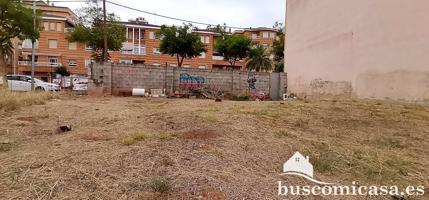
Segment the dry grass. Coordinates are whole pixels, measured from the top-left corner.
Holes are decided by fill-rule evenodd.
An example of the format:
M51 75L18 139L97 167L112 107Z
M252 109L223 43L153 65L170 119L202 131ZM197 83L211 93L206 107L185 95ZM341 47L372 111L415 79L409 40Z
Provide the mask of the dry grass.
M122 144L127 145L132 145L140 141L142 141L149 138L149 136L144 132L136 132L138 133L134 133L128 136L122 140Z
M380 101L334 100L315 100L287 102L240 102L224 101L220 103L202 100L119 98L109 98L95 99L83 97L70 99L62 98L57 101L49 101L46 105L36 106L1 114L0 127L0 141L13 141L13 146L1 147L7 151L0 151L0 196L5 199L279 199L276 195L276 181L285 180L292 184L306 184L304 180L279 176L283 164L296 150L308 156L315 169L315 178L323 181L349 184L353 181L367 185L428 185L429 156L429 107L425 105L409 104ZM73 131L63 134L52 134L58 125L58 121L73 125ZM393 197L375 198L370 199L393 199ZM362 199L349 197L336 199ZM320 199L315 196L306 199Z
M45 104L45 102L53 98L52 94L48 92L12 92L4 88L0 87L0 111L13 111L21 108L22 107L34 105L41 105Z
M164 133L152 134L148 134L145 132L137 132L128 136L122 140L122 144L127 145L132 145L140 141L148 140L153 139L157 139L163 141L173 140L177 138L177 135L174 133Z

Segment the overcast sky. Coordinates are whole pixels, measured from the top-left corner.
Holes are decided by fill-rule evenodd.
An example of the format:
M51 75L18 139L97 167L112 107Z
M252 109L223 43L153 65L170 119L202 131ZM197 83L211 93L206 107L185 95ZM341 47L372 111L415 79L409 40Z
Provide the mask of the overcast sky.
M110 0L110 1L143 10L173 17L181 18L194 21L200 21L205 23L218 24L226 23L226 25L246 28L251 27L271 27L277 21L285 21L285 0L225 0ZM108 12L113 12L119 15L123 21L141 16L145 18L152 24L182 24L182 22L178 22L133 11L118 7L114 5L107 4ZM86 4L80 3L57 3L54 5L71 7L72 11Z

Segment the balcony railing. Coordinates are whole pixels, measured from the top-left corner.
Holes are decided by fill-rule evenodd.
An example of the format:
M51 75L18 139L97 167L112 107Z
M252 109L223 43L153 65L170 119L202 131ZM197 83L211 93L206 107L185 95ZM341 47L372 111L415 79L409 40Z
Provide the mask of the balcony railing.
M137 47L135 48L133 49L135 50L130 51L132 50L121 50L121 54L132 55L146 55L146 50L143 46L140 50L140 51L139 53L139 48Z
M212 59L215 60L224 60L224 57L222 56L212 56Z
M60 63L44 62L35 62L35 66L44 67L57 67L62 65ZM31 66L32 62L30 61L18 61L18 65L25 66Z

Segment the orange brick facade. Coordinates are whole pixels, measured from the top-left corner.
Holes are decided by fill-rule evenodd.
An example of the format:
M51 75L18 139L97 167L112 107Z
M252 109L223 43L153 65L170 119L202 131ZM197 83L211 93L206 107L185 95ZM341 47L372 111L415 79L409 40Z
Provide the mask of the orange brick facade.
M35 45L35 76L43 80L47 81L51 78L55 71L56 67L61 66L67 67L71 74L86 76L88 73L85 63L91 56L91 52L85 50L85 45L77 43L69 43L67 39L67 32L73 28L77 17L69 8L65 7L48 6L42 2L38 2L36 9L42 11L42 17L39 23L41 28L40 37ZM32 48L31 41L25 40L19 43L16 53L16 70L18 74L25 74L29 75L31 72L31 62Z
M91 62L91 49L86 49L85 44L79 44L69 43L66 36L72 27L77 16L66 7L60 7L48 6L45 4L40 4L36 7L43 12L43 16L40 22L42 29L36 50L36 63L35 72L36 76L44 80L50 79L58 66L65 66L74 75L86 76L88 73L88 67ZM115 63L134 64L141 64L159 66L173 66L177 65L177 58L159 53L160 40L156 38L156 33L161 28L155 25L151 25L141 19L135 21L122 23L128 28L126 33L127 41L123 46L122 50L117 52L110 52L111 61ZM206 68L204 69L218 68L225 69L230 64L215 52L214 45L219 38L216 33L208 31L196 31L200 35L202 41L206 46L207 52L196 58L190 59L185 59L182 67L195 68ZM273 29L265 28L259 28L255 29L248 29L234 32L233 34L242 34L251 39L255 42L270 48L276 37L276 33ZM16 58L17 73L22 74L30 74L31 70L31 42L27 41L22 41L18 49ZM238 61L234 69L243 69L245 65L244 61Z

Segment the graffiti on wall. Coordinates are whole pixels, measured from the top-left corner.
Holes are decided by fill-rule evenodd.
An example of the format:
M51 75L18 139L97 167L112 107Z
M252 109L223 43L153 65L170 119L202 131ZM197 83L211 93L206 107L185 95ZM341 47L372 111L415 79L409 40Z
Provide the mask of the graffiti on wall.
M247 81L249 86L249 89L254 90L256 90L256 84L257 80L253 72L249 72Z
M182 90L190 90L197 89L201 88L206 81L204 77L200 76L192 76L187 73L181 73L180 76L179 88Z

